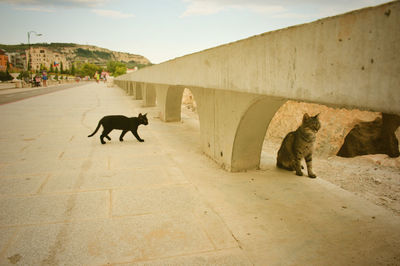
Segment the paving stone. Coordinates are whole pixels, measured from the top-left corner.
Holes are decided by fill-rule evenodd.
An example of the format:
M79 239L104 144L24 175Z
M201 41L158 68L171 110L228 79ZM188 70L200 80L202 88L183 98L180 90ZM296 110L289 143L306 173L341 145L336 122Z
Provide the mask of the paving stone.
M0 207L1 211L0 222L0 226L28 225L33 224L47 223L62 222L68 220L76 220L100 218L108 217L109 211L109 203L110 197L108 191L100 191L98 192L94 192L52 195L24 197L0 198Z
M42 185L50 174L46 175L47 174L43 175L32 176L14 177L4 177L0 178L0 196L15 195L29 195L38 193Z
M60 264L67 265L103 265L109 263L113 263L152 259L164 256L169 257L208 251L213 251L213 246L201 228L191 220L181 217L172 217L156 215L144 215L122 219L99 220L92 222L86 222L63 224L56 224L44 226L36 226L23 229L18 235L13 246L8 249L0 264L10 264L7 258L18 256L20 265L56 265Z
M0 254L2 254L6 249L11 242L14 236L19 229L15 228L0 228Z
M243 251L238 248L234 248L236 249L222 250L211 252L207 252L185 256L182 256L157 260L140 262L135 262L123 264L129 266L153 266L176 265L186 265L195 266L214 265L218 265L247 266L254 265L243 253Z

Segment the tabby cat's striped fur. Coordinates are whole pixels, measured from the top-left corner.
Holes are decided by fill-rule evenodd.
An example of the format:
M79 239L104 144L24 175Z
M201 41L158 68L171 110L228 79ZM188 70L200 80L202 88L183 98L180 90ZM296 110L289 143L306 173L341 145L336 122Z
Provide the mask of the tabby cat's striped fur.
M312 160L313 148L316 137L316 134L320 128L320 123L318 117L319 114L315 116L311 117L307 114L304 114L302 123L300 127L295 131L288 133L284 139L278 152L277 161L277 167L285 169L292 171L295 170L297 175L302 176L303 174L301 164L301 159L305 158L309 178L316 178L316 176L312 170Z

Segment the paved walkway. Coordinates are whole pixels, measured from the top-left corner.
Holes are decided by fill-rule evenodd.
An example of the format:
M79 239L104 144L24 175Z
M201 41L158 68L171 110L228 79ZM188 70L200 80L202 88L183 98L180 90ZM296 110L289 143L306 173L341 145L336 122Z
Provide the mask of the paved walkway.
M120 89L94 83L0 106L0 122L2 126L0 138L0 265L98 265L115 264L138 265L378 265L400 265L400 217L318 178L314 180L276 169L271 161L266 170L243 173L230 173L222 170L201 152L199 142L199 127L195 120L188 118L179 123L164 123L159 120L156 108L140 108L140 101L134 101ZM129 133L122 144L118 140L119 132L111 132L112 141L102 146L99 141L99 133L92 138L87 138L102 116L112 114L136 115L140 112L149 112L149 125L139 127L139 134L146 142L140 143Z

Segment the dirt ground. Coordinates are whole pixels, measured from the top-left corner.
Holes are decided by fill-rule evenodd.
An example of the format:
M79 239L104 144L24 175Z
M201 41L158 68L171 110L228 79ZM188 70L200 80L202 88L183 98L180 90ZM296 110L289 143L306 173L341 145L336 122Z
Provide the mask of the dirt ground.
M314 172L321 178L387 209L400 216L400 158L391 158L383 154L368 155L351 158L343 158L335 155L343 143L345 137L355 124L361 121L372 121L381 114L374 112L332 108L322 105L289 101L278 110L267 130L260 162L268 162L269 167L276 162L276 155L282 140L287 133L295 129L300 125L303 114L307 111L311 116L319 113L322 126L317 135L317 139L313 161ZM182 113L189 117L198 118L196 111L196 105L190 92L185 89L182 107ZM400 127L396 132L396 136L400 139ZM260 168L266 167L261 164Z
M391 158L386 155L381 154L373 155L360 156L352 158L345 158L337 156L332 156L327 158L319 157L313 157L313 169L317 176L342 188L394 212L396 215L400 215L400 157L396 158ZM274 143L269 140L265 140L263 147L263 156L270 156L269 162L276 160L276 155L281 143ZM306 174L306 168L305 163L303 160L304 172Z

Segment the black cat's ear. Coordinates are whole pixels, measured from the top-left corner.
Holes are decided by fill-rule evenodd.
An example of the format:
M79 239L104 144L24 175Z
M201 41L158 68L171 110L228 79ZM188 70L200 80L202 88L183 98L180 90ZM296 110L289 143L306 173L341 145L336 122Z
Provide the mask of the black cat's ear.
M141 117L142 115L143 114L139 113L138 117Z

